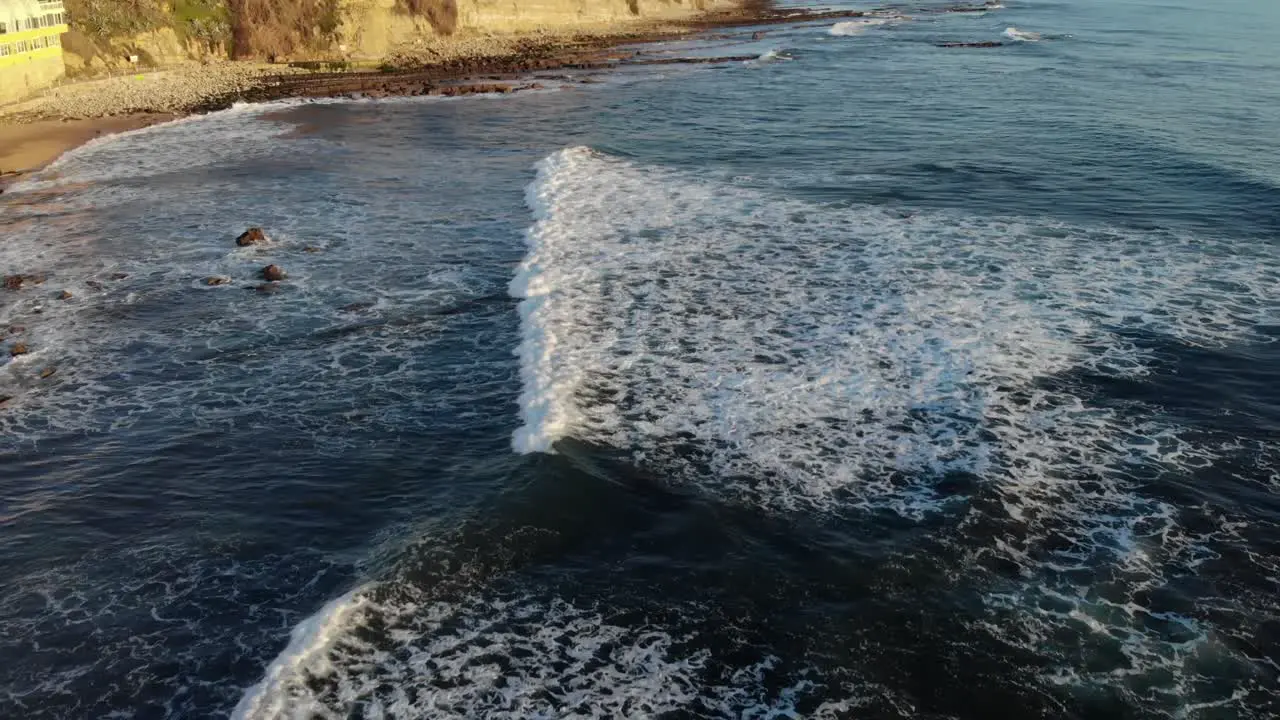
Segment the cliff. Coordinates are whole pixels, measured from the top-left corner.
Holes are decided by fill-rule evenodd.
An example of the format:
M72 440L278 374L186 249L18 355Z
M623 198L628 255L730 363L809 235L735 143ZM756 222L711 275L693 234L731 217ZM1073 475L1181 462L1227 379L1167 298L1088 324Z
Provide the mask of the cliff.
M74 77L118 72L135 66L156 67L223 58L292 60L305 59L364 61L382 59L398 47L428 44L434 39L533 32L569 33L579 29L689 18L699 12L734 5L730 0L66 0L73 28L63 41L68 74Z

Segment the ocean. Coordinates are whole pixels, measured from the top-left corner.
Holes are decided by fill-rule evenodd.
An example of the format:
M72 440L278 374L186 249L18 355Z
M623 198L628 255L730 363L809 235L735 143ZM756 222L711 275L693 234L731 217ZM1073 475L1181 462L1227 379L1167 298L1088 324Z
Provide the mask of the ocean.
M46 276L45 284L0 292L0 328L31 349L0 366L0 537L0 718L1188 718L1280 717L1280 35L1280 4L1263 0L1005 0L980 12L941 12L943 3L906 4L875 17L729 29L637 49L659 57L754 55L758 60L549 73L541 90L498 96L251 104L91 142L0 195L0 268ZM241 249L233 239L248 226L263 226L271 242ZM276 288L260 288L259 269L274 262L289 274Z

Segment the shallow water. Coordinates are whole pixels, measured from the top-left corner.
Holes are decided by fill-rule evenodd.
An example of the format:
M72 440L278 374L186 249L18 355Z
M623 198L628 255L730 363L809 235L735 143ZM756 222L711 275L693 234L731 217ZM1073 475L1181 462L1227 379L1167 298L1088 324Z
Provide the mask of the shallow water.
M666 55L759 54L751 63L631 68L512 96L244 107L95 142L0 198L0 267L48 275L43 286L0 294L0 327L21 325L33 352L1 367L0 558L0 717L444 717L1271 718L1280 710L1280 343L1280 56L1273 51L1280 15L1269 3L1007 2L984 13L938 13L941 4L902 6L882 23L824 21L645 48ZM290 273L276 293L259 292L255 272L273 262ZM251 224L267 228L269 246L236 249L232 238ZM1003 41L996 49L943 49L937 43Z

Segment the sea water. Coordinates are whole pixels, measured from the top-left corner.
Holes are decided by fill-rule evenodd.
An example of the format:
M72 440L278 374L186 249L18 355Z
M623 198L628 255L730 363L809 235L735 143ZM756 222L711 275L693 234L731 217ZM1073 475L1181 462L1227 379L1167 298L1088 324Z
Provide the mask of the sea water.
M44 284L0 294L0 327L32 349L0 368L0 563L0 716L32 718L805 717L894 718L1272 718L1280 711L1280 52L1280 7L1258 1L1014 0L963 14L923 1L864 18L768 26L639 49L662 57L756 55L755 61L645 67L538 79L547 89L499 97L250 105L92 142L0 196L0 267L44 276ZM264 226L269 244L238 249L233 238L248 226ZM255 277L270 262L290 276L272 290ZM939 48L939 44L1001 42L990 48Z

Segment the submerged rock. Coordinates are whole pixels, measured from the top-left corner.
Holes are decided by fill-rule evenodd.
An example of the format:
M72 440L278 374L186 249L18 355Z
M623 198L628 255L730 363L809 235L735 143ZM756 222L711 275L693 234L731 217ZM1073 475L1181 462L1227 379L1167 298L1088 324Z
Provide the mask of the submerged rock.
M64 300L68 300L74 297L70 291L64 289L59 295L59 299Z
M254 289L258 292L264 294L274 294L280 291L280 286L275 282L270 282L257 285Z
M983 42L950 42L938 44L938 47L947 48L990 48L1003 46L1004 42L994 41L985 41Z
M311 253L317 253L322 252L322 248L314 246L305 246L303 249L304 252Z
M268 281L273 282L284 280L287 276L283 269L277 265L271 264L261 270L261 274L262 278Z
M242 247L267 243L267 239L262 229L257 227L251 227L236 238L236 245Z
M57 371L57 369L53 367L45 367L40 373L40 379L46 379L54 375Z
M210 276L205 279L205 284L209 286L215 286L228 284L232 282L231 278L224 276Z
M15 357L29 353L29 348L24 342L19 342L10 347L10 352L11 357Z

